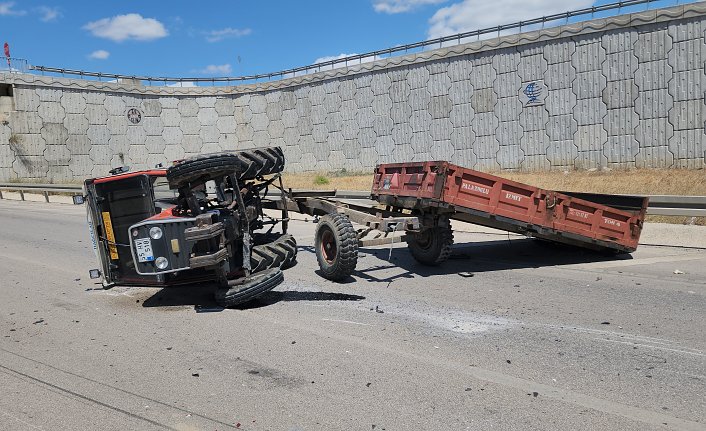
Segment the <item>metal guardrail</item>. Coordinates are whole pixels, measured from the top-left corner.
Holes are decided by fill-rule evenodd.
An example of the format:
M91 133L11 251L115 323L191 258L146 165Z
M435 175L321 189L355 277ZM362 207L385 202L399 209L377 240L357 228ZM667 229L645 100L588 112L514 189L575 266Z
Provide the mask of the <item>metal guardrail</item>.
M366 62L414 52L432 47L436 48L469 42L474 38L478 40L485 35L502 34L512 30L517 30L521 33L523 29L545 28L548 24L552 26L566 24L573 18L582 17L593 19L599 13L617 11L619 15L624 8L645 5L648 11L652 4L657 4L660 8L694 2L696 0L668 0L665 5L665 0L627 0L561 13L545 16L538 18L461 33L393 47L389 48L345 57L270 73L259 74L234 77L213 77L209 78L199 77L178 78L174 77L157 77L115 74L40 66L29 66L29 69L37 72L76 76L82 79L92 78L114 80L135 80L144 81L151 85L157 85L170 83L209 83L213 85L217 83L250 82L257 82L261 80L281 79L318 72L339 67L345 67Z
M649 195L648 215L699 217L706 217L706 196L655 195ZM83 193L81 186L73 185L40 184L28 183L0 183L0 199L4 199L2 191L14 191L20 194L21 200L25 200L24 193L34 193L43 195L46 202L50 202L49 197L54 193L62 193L78 195ZM314 197L326 194L341 199L370 199L370 193L366 191L332 191L310 190L295 190L298 196L309 194Z
M75 195L81 195L83 192L82 187L77 185L65 185L45 184L23 183L0 183L0 199L4 198L2 191L18 192L22 201L25 201L25 192L39 194L44 196L46 203L50 202L49 198L51 194L64 193Z

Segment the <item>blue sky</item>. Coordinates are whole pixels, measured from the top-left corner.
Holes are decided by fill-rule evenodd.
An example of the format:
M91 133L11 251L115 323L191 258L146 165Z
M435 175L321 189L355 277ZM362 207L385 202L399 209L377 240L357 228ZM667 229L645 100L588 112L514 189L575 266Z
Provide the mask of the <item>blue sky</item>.
M232 76L271 72L313 63L317 60L371 51L449 34L591 6L592 0L305 0L158 1L102 1L0 0L0 42L10 43L13 57L28 59L30 64L124 74L185 77ZM611 1L594 2L600 5ZM659 4L675 2L663 0Z

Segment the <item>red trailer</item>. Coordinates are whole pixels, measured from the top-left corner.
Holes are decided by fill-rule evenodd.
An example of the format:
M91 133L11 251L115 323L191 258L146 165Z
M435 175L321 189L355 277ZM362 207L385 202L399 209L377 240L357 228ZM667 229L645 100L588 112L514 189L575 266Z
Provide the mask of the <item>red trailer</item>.
M648 198L640 197L563 192L547 190L512 181L493 175L457 166L447 162L421 162L417 163L385 164L377 167L372 190L372 198L387 205L422 211L433 207L438 214L447 214L450 218L503 230L602 251L633 252L637 247L648 204Z
M547 240L610 253L630 253L637 248L648 204L648 198L640 197L551 191L512 181L493 175L458 166L445 161L380 164L375 171L371 197L379 205L371 207L314 195L308 196L290 194L290 209L314 215L323 215L316 229L316 251L322 275L330 279L338 280L349 276L355 268L358 244L365 244L361 239L372 230L387 232L404 230L411 255L420 263L433 265L441 263L450 256L453 237L450 220L458 220ZM355 230L350 221L365 225L363 229Z

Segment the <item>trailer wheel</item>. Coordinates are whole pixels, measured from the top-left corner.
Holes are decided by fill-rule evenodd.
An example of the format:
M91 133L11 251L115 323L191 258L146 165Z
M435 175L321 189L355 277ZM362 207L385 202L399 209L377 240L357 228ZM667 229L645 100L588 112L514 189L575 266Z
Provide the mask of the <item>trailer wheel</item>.
M278 173L284 169L285 163L285 158L281 147L262 147L251 149L237 151L235 154L239 157L243 164L243 168L241 173L239 173L239 179L244 180L250 180L260 176L268 175Z
M452 229L448 226L437 226L432 228L426 229L418 233L407 233L407 239L408 247L410 252L416 261L422 264L432 266L438 265L447 260L451 254L451 247L453 243L453 234Z
M180 188L191 184L196 185L228 175L235 173L242 172L245 167L237 154L233 153L221 152L198 155L181 161L167 169L166 177L169 183L171 188Z
M255 273L272 268L278 268L285 269L294 265L296 261L297 251L297 244L295 239L291 234L275 235L259 235L255 234L253 240L256 245L252 247L251 258L251 271Z
M336 213L323 216L318 223L315 234L315 248L317 259L322 276L327 279L334 281L340 281L350 276L356 268L358 254L358 243L357 234L349 219L345 215Z
M272 289L284 281L283 272L278 268L271 268L264 271L250 275L242 284L236 284L229 282L227 286L220 287L216 290L215 297L216 302L221 306L225 308L244 303L253 299L259 295Z

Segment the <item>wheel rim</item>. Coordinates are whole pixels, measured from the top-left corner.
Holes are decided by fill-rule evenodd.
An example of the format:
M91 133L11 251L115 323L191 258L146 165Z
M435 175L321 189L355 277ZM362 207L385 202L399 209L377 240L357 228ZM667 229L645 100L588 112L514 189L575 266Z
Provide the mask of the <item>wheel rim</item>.
M433 238L432 229L428 229L416 234L414 238L415 241L420 248L425 250L430 248L433 242Z
M321 254L325 261L330 264L334 262L336 258L337 254L337 247L334 234L332 230L327 227L323 227L321 234L321 242L320 244Z

